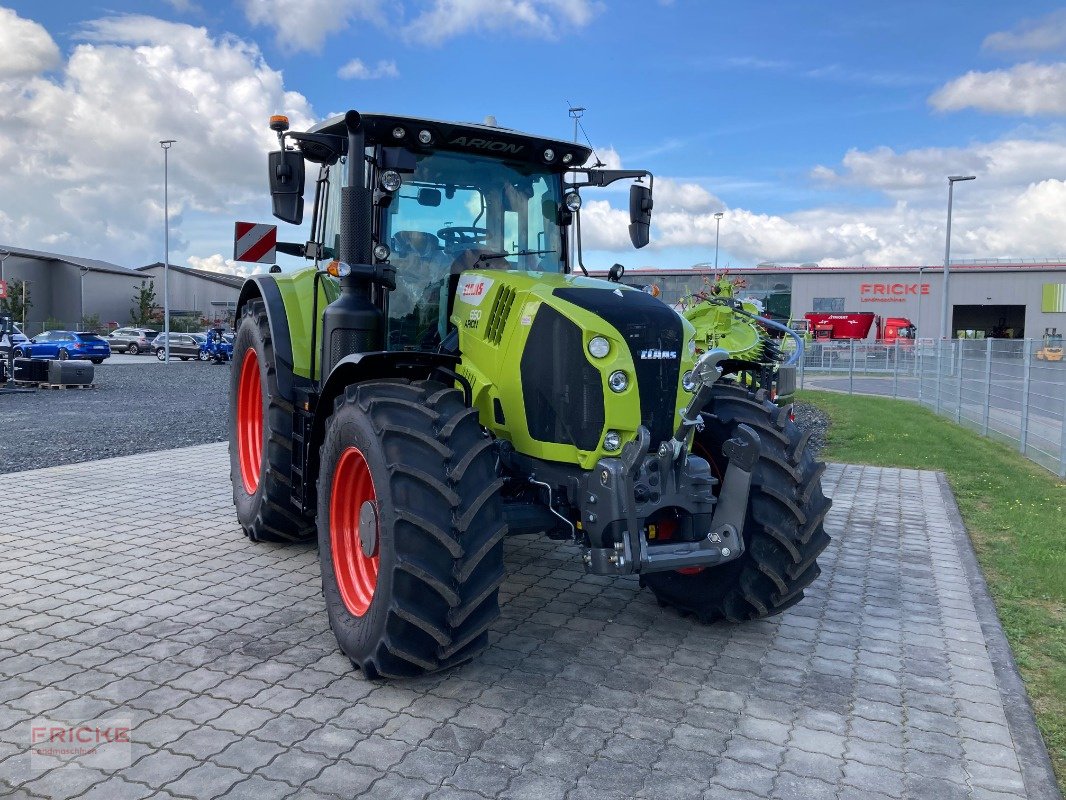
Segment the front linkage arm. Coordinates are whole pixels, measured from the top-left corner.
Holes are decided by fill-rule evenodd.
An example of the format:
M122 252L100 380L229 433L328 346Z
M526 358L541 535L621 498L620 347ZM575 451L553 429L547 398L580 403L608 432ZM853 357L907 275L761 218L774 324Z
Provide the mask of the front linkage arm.
M649 437L646 429L640 427L637 439L624 447L620 457L601 460L587 482L582 512L583 527L593 543L584 556L586 570L599 574L624 574L673 570L683 567L712 566L737 558L744 550L743 535L752 469L760 454L761 441L753 429L740 424L737 436L727 442L723 451L729 462L718 499L713 496L714 481L707 460L687 453L687 441L692 427L701 425L700 415L712 396L711 386L721 373L718 363L729 355L723 350L714 350L701 357L692 373L701 384L682 416L682 422L674 438L663 443L656 454L648 454ZM660 544L650 548L644 530L646 520L660 508L677 507L687 512L682 527L686 539L673 544ZM605 540L614 539L613 547Z

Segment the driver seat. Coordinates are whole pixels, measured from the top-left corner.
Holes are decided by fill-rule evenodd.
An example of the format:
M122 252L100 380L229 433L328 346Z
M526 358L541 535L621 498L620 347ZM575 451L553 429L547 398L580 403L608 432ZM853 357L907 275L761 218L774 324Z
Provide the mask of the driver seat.
M433 234L421 231L406 230L394 232L393 237L393 252L397 258L405 259L415 257L425 259L433 258L443 252L438 237Z

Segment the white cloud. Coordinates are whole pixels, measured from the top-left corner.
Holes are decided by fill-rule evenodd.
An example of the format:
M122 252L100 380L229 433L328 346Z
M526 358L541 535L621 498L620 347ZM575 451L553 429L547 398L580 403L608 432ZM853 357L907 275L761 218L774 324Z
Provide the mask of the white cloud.
M217 253L207 257L189 256L187 260L190 267L216 273L246 277L252 274L265 271L263 266L255 266L239 262Z
M899 152L886 147L849 151L837 167L818 166L811 175L831 188L847 191L856 188L880 193L889 203L870 207L858 206L848 198L838 206L817 207L776 215L743 208L725 208L721 201L700 184L657 178L651 242L647 255L634 256L627 237L628 214L619 199L598 199L592 190L586 191L581 221L587 250L607 250L622 259L670 259L673 248L705 249L710 260L715 241L715 211L725 211L721 224L721 250L744 266L766 260L785 262L819 262L824 265L936 263L943 253L947 174L957 172L978 174L978 180L955 192L952 256L958 258L981 257L1057 258L1066 255L1066 243L1061 234L1066 217L1066 182L1058 177L1066 174L1066 133L1053 127L1041 138L1007 138L960 148L928 148Z
M1060 9L1038 19L1027 19L1010 31L992 33L984 41L982 46L986 49L1000 51L1041 51L1057 49L1066 45L1066 9Z
M854 149L847 152L839 169L817 166L811 176L826 183L858 186L880 190L893 197L912 200L931 193L937 196L943 192L947 174L978 174L980 189L1024 186L1052 175L1066 174L1066 139L1061 131L1054 129L1042 138L1009 138L974 144L964 148L923 148L900 152L884 146L865 151Z
M982 111L1030 116L1066 114L1066 63L1043 64L1025 63L1006 69L983 72L972 71L944 85L929 98L929 103L938 110L947 111L975 108Z
M36 77L16 84L0 82L0 199L8 218L0 220L0 241L134 264L157 259L162 221L163 169L159 138L178 139L170 154L171 253L182 253L187 243L180 227L189 212L206 212L233 219L251 202L261 203L265 195L265 152L276 147L276 139L265 123L271 113L287 112L297 130L311 123L312 111L304 96L284 90L281 73L268 67L256 45L228 35L213 37L204 29L142 16L120 16L93 21L84 26L82 38L56 78Z
M60 53L56 44L43 26L34 21L20 17L11 9L0 7L0 80L36 75L57 66L60 61Z
M399 72L395 61L389 60L379 60L373 68L369 66L359 59L353 59L338 69L337 76L343 79L359 79L364 80L384 78L399 78Z
M381 24L383 0L242 0L242 5L247 19L254 25L274 28L278 45L289 52L306 51L312 52L320 50L327 36L344 31L353 21L362 20Z
M416 16L407 28L407 35L414 40L436 44L469 31L493 31L504 30L525 35L554 38L567 29L585 27L601 9L601 4L595 0L432 0L430 8Z
M177 13L192 14L199 14L203 13L202 7L192 0L165 0Z

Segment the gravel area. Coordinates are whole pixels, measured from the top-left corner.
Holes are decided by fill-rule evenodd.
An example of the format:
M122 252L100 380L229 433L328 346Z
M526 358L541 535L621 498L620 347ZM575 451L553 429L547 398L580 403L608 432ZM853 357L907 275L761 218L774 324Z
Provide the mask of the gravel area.
M816 456L822 451L826 443L826 435L830 422L828 415L813 405L798 401L794 406L795 422L801 430L811 432L810 443Z
M229 368L212 364L173 362L166 366L147 362L140 364L107 364L96 367L96 389L40 390L33 394L0 395L0 474L221 441L227 439L228 390ZM825 446L829 417L812 405L800 402L795 404L796 423L802 430L812 430L811 442L817 454Z
M95 389L39 390L32 394L0 395L0 474L221 441L227 438L229 367L195 362L173 362L167 365L147 363L132 365L101 365L95 368Z

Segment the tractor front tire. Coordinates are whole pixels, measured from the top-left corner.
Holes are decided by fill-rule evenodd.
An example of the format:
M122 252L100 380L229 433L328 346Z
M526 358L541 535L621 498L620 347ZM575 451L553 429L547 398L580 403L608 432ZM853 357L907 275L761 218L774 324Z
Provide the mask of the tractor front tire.
M251 300L244 307L234 343L234 368L231 372L230 395L229 445L231 481L238 519L245 534L254 541L292 542L308 540L315 534L314 522L301 515L291 505L292 422L294 406L280 395L276 374L275 355L265 307L261 300Z
M499 614L498 589L504 575L502 540L506 531L491 441L479 424L477 411L467 406L460 391L433 381L381 380L352 385L336 400L320 452L317 525L323 592L330 623L343 652L369 677L406 677L437 671L469 660L487 645L488 630Z
M722 451L723 444L734 435L740 423L752 427L761 439L761 454L753 469L744 531L745 553L731 562L697 571L650 573L642 578L661 604L695 615L704 623L720 619L736 622L779 614L802 599L804 590L821 574L816 559L830 542L822 523L832 503L822 494L820 479L826 465L815 461L808 445L809 435L801 432L788 418L788 410L769 403L764 392L752 393L734 383L722 381L716 385L710 413L703 413L704 430L696 432L693 453L711 461L712 473L721 480L729 463Z

